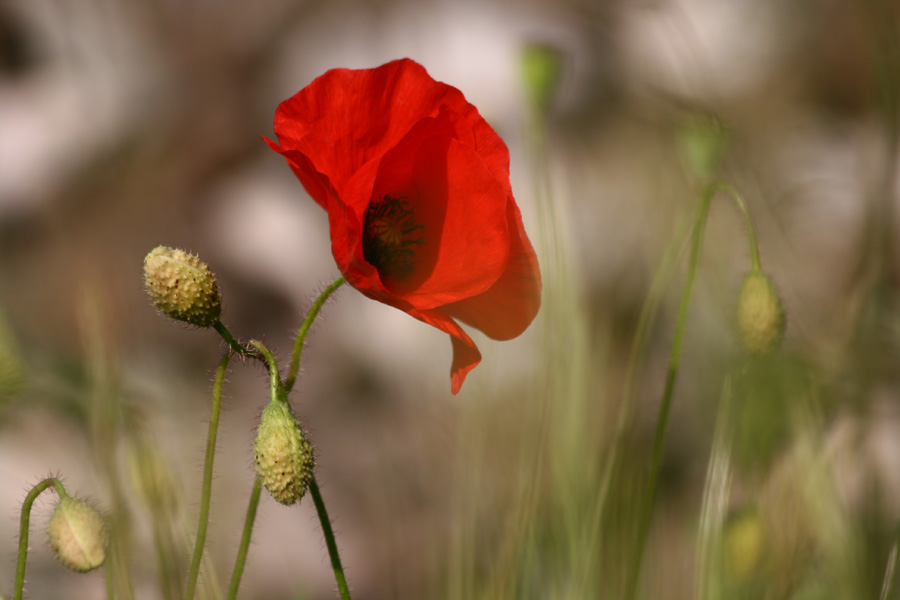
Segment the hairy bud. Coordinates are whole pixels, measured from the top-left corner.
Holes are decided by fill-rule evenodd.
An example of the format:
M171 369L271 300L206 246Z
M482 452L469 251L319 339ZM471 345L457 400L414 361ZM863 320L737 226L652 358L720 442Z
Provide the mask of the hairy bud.
M105 521L100 513L83 501L72 497L65 497L59 501L49 522L47 532L52 547L63 564L75 571L83 573L90 571L102 565L105 559L108 540L108 533Z
M288 403L278 400L272 400L263 411L257 433L254 450L257 473L273 498L286 506L298 502L306 492L314 468L313 450L291 409Z
M144 269L146 287L156 307L163 313L171 318L202 327L208 327L214 325L221 315L221 302L215 277L206 264L193 255L180 250L164 246L159 246L151 251L145 258Z
M783 337L785 326L785 314L779 297L770 279L762 271L755 270L747 274L743 281L736 308L736 321L738 333L742 344L751 352L757 354L766 354L773 351L779 347Z

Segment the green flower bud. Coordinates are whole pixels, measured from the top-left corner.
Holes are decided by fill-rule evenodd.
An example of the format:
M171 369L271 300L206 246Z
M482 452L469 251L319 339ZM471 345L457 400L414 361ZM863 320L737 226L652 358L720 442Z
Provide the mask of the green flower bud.
M272 400L263 411L257 433L254 450L257 473L273 498L285 505L291 505L300 500L305 493L312 475L314 465L313 450L291 409L288 403L278 400Z
M215 277L206 264L200 261L198 257L177 249L159 245L146 256L144 263L145 285L156 307L168 317L202 327L209 327L217 322L221 314L221 302Z
M548 45L530 44L523 49L521 56L521 74L528 98L536 108L543 112L547 111L550 107L558 87L562 69L562 57L560 51Z
M785 327L785 316L780 299L770 279L762 271L754 270L747 274L742 284L736 307L736 321L738 333L742 344L751 352L757 354L767 354L778 348L782 340Z
M727 149L730 139L730 133L720 121L710 116L702 115L693 115L682 122L678 135L678 141L687 167L696 175L705 179L713 177Z
M63 564L75 571L83 573L90 571L102 565L105 559L106 548L108 543L108 533L105 521L100 513L81 500L67 496L59 501L49 522L47 532L52 547Z
M765 549L765 540L763 522L759 513L754 510L747 510L731 518L726 525L723 538L725 564L728 570L736 579L744 580L750 577L758 568L763 561Z

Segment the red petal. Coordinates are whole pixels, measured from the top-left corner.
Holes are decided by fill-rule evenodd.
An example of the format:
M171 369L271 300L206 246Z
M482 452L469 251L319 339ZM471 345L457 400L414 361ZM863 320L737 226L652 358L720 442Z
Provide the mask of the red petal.
M513 338L521 334L533 320L540 307L542 286L539 266L535 252L525 232L519 208L511 201L507 208L510 232L510 257L505 271L493 286L484 293L441 307L447 314L480 330L493 339L504 340Z
M374 158L379 158L399 141L420 119L436 115L442 105L463 107L467 104L461 92L450 86L432 80L422 66L408 59L391 62L374 69L353 70L337 69L328 71L279 106L276 113L274 126L280 145L278 152L297 151L303 154L316 171L328 177L339 192L359 168Z
M429 309L482 293L494 284L506 267L510 246L506 207L508 200L503 188L472 149L449 137L453 131L449 115L444 112L437 118L423 121L382 161L373 191L373 197L404 197L412 208L416 222L423 225L424 244L418 249L418 262L415 274L401 281L382 274L382 280L386 287L419 309Z
M449 334L450 333L453 350L453 360L451 366L451 390L454 395L458 393L469 371L479 364L481 360L481 355L472 339L450 318L439 310L432 310L422 311L410 309L406 311L412 316Z

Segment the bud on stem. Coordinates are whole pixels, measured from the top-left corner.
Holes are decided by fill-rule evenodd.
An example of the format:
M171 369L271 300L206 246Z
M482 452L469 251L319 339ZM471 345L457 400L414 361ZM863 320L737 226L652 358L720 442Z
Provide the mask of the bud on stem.
M49 522L47 531L50 542L60 561L74 571L85 573L103 565L108 539L106 524L100 513L83 501L68 495L59 501Z
M777 349L781 344L785 327L785 314L779 297L770 279L762 271L754 270L747 274L743 281L736 308L736 321L739 337L745 348L754 354L767 354Z
M158 246L145 257L144 268L146 288L157 308L171 318L202 327L209 327L215 324L221 315L221 302L215 277L206 264L200 261L198 257L180 250L164 246Z
M263 411L257 433L257 437L254 446L255 462L258 475L273 498L285 505L291 505L300 500L307 490L311 478L314 465L313 450L292 410L287 402L273 398Z

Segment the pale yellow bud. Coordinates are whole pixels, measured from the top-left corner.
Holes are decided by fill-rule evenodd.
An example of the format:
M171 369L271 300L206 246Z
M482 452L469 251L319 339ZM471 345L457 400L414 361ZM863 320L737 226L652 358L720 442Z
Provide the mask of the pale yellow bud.
M778 349L782 340L785 327L785 314L779 297L770 279L762 271L755 270L747 274L742 284L736 307L736 322L738 334L742 343L746 349L755 354L766 354Z
M160 245L147 255L144 262L144 270L146 287L156 307L169 317L203 327L213 326L221 315L221 302L215 277L206 264L193 255L180 250Z
M288 403L278 400L272 400L263 411L257 433L254 449L256 469L263 483L273 497L282 504L290 505L300 500L307 490L314 466L313 450Z
M75 571L85 573L102 565L105 559L108 540L108 533L105 521L100 513L83 501L72 497L66 497L59 501L49 522L47 532L52 547L63 564Z

